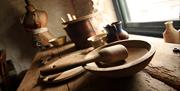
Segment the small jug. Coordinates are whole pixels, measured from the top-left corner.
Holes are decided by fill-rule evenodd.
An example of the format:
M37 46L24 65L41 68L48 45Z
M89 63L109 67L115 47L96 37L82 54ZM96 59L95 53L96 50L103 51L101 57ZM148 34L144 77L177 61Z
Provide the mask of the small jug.
M104 27L107 33L107 41L108 43L113 42L119 40L116 29L115 27L108 24L109 25L107 25Z
M122 40L130 38L129 37L128 33L124 30L123 30L122 26L122 22L120 21L116 22L113 22L110 26L109 24L104 27L107 33L107 41L108 43L113 42L118 40Z
M163 37L165 42L170 43L175 43L180 44L180 31L176 30L173 25L173 21L168 21L164 23L165 25L165 31L163 33Z
M116 30L118 35L118 39L121 40L128 39L129 37L128 33L122 28L122 22L120 21L116 22L115 22L111 24L111 25L115 27Z

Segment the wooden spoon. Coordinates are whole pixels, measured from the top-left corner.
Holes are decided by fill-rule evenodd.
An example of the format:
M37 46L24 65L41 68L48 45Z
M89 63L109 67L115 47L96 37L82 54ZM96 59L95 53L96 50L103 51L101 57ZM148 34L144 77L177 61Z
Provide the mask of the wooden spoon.
M40 69L41 76L42 75L47 75L56 73L64 71L80 66L82 66L88 63L92 62L96 62L103 61L105 63L109 64L113 63L126 59L128 56L128 52L126 48L122 45L118 44L119 45L109 46L111 47L106 47L100 50L97 55L91 57L87 59L77 60L77 61L66 63L68 62L61 64L57 64L59 65L54 64L54 65L49 67L48 65L48 67L46 66Z

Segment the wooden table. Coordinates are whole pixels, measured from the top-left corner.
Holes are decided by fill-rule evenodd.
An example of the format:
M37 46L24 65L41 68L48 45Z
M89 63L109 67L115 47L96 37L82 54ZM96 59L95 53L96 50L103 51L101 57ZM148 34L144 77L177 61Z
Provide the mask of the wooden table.
M130 39L135 39L148 41L154 45L156 49L156 53L151 62L145 69L139 72L133 76L132 77L120 78L113 78L115 79L109 78L99 77L95 75L88 72L85 72L80 75L66 81L61 82L54 84L42 84L38 83L39 73L39 69L36 64L37 59L38 59L41 52L37 53L35 57L29 70L28 70L17 91L178 91L180 86L180 54L174 54L172 51L174 47L180 48L180 44L174 44L164 43L163 39L159 38L140 36L134 35L130 35ZM70 53L66 51L70 49L72 50L70 51L75 51L74 48L74 44L71 43L64 46L59 49L61 49L63 54L68 54ZM78 58L82 58L84 56L80 55L82 56ZM80 52L86 50L85 48L84 50L78 52ZM74 58L70 58L68 59L72 59Z

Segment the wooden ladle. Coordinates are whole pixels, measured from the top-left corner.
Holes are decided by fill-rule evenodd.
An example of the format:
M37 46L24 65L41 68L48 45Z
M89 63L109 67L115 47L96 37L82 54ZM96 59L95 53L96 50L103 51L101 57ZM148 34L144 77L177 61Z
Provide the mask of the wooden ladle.
M128 52L125 46L118 44L119 45L109 46L111 47L106 47L100 50L97 54L97 55L91 57L87 59L78 60L73 62L66 63L55 65L57 64L52 65L54 66L48 67L47 66L40 69L40 74L43 75L48 75L56 73L63 71L64 71L74 68L78 66L82 66L88 63L93 62L97 62L101 61L108 64L115 63L125 59L128 57Z

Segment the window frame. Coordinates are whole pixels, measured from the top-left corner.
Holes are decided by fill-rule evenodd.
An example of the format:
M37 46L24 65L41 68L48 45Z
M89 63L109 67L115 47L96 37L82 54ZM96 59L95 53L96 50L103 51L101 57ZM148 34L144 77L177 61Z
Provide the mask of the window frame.
M139 23L127 22L126 18L130 17L128 15L128 13L125 8L126 8L126 5L125 0L112 0L113 2L114 7L118 21L122 21L123 24L123 28L129 33L143 35L152 36L159 37L163 37L162 34L165 29L164 22L165 22L167 21L155 22L141 22ZM176 29L180 29L180 20L175 20L177 21L173 21L173 24Z

